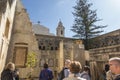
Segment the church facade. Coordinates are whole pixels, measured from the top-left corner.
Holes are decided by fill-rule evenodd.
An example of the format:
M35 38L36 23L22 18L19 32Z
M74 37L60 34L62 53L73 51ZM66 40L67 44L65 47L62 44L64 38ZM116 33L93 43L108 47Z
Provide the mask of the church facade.
M67 59L80 61L82 65L85 65L85 54L84 45L83 45L81 40L71 38L67 38L63 35L65 35L65 29L61 21L60 20L56 29L56 36L53 34L49 32L49 29L42 25L38 24L34 24L33 27L33 31L35 32L36 38L38 42L39 54L40 54L39 61L39 67L42 68L44 63L48 63L49 66L53 71L56 78L58 73L63 67L64 65L64 60ZM44 31L44 34L40 32Z

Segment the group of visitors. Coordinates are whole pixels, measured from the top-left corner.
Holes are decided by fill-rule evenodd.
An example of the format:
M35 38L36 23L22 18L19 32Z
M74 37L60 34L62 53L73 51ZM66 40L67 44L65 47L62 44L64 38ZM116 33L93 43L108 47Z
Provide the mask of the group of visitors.
M63 68L58 75L58 78L56 79L61 80L90 80L89 70L90 70L88 66L85 66L83 71L81 74L80 72L82 69L82 67L79 61L71 61L67 59L66 61L65 59L65 63ZM53 80L53 76L52 69L51 71L48 67L48 64L45 63L44 65L44 69L42 70L41 71L39 76L39 80Z
M82 66L79 61L71 61L67 59L66 61L65 59L65 63L63 68L58 75L58 76L57 80L92 80L91 78L89 66L84 66L82 70ZM110 58L108 63L109 64L105 65L105 80L120 80L120 58L118 57L112 57L114 58ZM1 76L1 80L19 80L19 73L17 69L15 69L15 64L11 62L9 62L6 66L4 70L2 71ZM53 73L51 69L50 70L47 63L44 63L43 69L40 71L39 80L53 80Z
M80 71L82 70L82 66L81 66L80 62L76 61L71 61L67 59L68 60L65 60L64 68L63 68L58 76L58 80L90 80L90 77L88 73L89 69L90 68L86 66L85 65L84 70L81 74ZM6 66L2 73L1 74L1 80L19 80L19 74L18 70L15 69L15 64L11 62L9 62ZM40 71L39 80L53 80L53 73L51 69L50 70L47 63L44 63L43 69Z
M61 71L58 76L58 80L90 80L90 76L89 72L90 70L88 66L84 66L83 71L82 70L82 66L79 61L71 61L67 59L66 61L65 59L65 65L63 69ZM82 72L81 73L81 71L82 71Z
M56 79L61 80L93 80L91 78L89 66L84 66L82 71L82 67L79 61L75 61L65 60L65 65L63 69L62 69L58 75L58 78ZM105 80L120 80L120 58L118 57L112 57L114 58L110 58L108 63L109 64L105 65ZM44 71L44 69L43 69L40 74L40 76L39 80L52 80L53 78L53 75L51 70L49 71L51 72L49 72L52 76L50 79L45 79L41 78L41 76Z

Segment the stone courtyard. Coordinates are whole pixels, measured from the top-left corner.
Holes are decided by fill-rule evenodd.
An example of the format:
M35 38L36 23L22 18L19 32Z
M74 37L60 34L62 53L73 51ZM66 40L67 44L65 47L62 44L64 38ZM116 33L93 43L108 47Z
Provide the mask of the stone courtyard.
M26 66L27 61L28 59L28 55L33 53L37 54L35 56L36 62L35 66L34 66L31 74L34 79L34 80L38 80L39 73L43 67L44 62L48 63L54 74L56 80L57 76L57 75L64 65L64 60L67 59L80 61L82 65L88 64L91 68L92 80L102 80L98 72L103 73L101 72L104 68L104 66L108 61L108 59L114 56L119 56L120 58L120 30L117 30L94 38L96 41L92 43L91 49L88 51L85 50L84 47L82 40L71 38L65 37L65 28L63 25L62 21L58 21L58 26L56 26L56 34L50 33L48 28L40 24L41 23L34 24L30 21L29 16L26 9L25 9L20 0L3 0L1 1L0 2L0 66L0 73L1 73L7 63L11 61L15 63L16 67L17 68L18 68L20 72L20 76L21 80L23 80L27 78L29 73L31 72L31 68ZM95 42L98 41L97 45Z

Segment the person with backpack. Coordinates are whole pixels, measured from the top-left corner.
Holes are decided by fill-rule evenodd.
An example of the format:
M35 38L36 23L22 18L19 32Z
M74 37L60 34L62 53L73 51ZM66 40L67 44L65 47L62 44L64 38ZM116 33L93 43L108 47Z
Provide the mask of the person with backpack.
M64 80L62 79L68 77L70 72L69 67L69 66L71 62L69 59L66 59L65 62L63 69L61 70L58 76L58 80Z
M84 66L83 71L81 74L81 77L87 80L91 80L90 77L90 70L89 66Z
M51 71L48 67L48 64L46 62L43 67L44 67L43 71L42 69L39 76L39 80L52 80L53 79L53 75L52 70Z

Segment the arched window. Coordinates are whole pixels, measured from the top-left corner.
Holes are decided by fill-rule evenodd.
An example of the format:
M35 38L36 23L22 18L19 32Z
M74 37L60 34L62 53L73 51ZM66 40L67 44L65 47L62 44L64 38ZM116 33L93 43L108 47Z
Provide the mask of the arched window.
M41 46L39 46L39 50L41 50Z
M61 35L63 35L63 31L61 29Z
M8 19L7 18L5 30L4 34L7 39L9 35L9 33L10 23Z
M42 50L45 50L45 46L43 46Z
M51 47L51 50L53 50L53 47Z
M58 47L55 47L55 50L58 50Z

